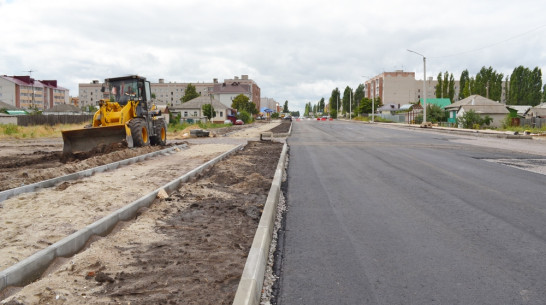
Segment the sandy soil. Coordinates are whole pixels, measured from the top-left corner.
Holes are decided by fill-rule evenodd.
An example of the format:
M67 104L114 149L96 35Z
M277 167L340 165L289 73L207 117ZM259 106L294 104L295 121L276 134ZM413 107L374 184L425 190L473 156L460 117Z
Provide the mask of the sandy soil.
M134 221L118 226L114 234L97 240L85 251L72 258L59 260L47 277L21 289L13 287L4 291L1 298L18 293L2 302L12 304L203 304L231 303L269 187L283 144L267 141L254 143L237 155L215 166L206 177L184 185L168 198L159 200L146 210ZM159 157L76 181L66 182L56 187L18 196L2 202L0 222L6 225L0 228L0 269L4 269L181 175L236 145L212 143L210 139L202 139L203 144L190 144L189 148L171 155ZM244 128L245 137L258 138L260 133L278 125L264 125ZM26 168L31 176L33 168ZM85 161L72 161L77 164Z

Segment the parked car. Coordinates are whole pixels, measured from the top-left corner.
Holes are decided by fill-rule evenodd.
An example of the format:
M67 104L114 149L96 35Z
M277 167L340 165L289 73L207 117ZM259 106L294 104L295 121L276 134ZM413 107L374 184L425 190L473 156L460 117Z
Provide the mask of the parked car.
M239 119L235 121L234 125L244 125L244 122L241 120Z
M234 123L230 120L226 120L225 119L224 124L231 125Z

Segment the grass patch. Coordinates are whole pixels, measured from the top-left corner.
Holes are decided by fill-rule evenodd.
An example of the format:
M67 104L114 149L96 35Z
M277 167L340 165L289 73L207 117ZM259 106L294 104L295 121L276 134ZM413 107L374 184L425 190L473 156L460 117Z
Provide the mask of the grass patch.
M84 124L60 124L52 126L46 125L23 126L19 126L12 124L8 124L6 125L0 125L0 139L18 139L41 138L62 137L61 131L63 130L76 129L83 128Z

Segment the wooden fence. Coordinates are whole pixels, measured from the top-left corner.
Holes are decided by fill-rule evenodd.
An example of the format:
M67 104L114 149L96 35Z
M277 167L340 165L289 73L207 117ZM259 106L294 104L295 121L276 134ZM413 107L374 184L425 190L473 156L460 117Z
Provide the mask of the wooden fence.
M59 124L72 124L91 123L93 117L92 113L88 115L33 115L17 116L17 125L20 126L45 125L51 125L51 126Z

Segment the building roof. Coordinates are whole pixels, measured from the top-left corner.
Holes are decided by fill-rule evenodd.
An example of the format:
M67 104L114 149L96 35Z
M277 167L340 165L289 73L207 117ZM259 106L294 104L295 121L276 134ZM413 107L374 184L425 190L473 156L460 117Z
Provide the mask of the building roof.
M466 111L473 110L478 114L507 114L510 112L509 111L504 104L500 104L498 105L464 105L460 107Z
M170 108L172 109L201 109L203 105L211 103L211 98L208 96L202 96L195 98L180 105L176 105L173 107ZM228 107L217 100L213 98L212 100L212 105L214 109L227 109L230 107Z
M505 105L479 95L472 95L466 98L465 98L445 107L445 109L457 109L462 106L464 105L468 105L493 106L501 105L505 106Z
M377 111L394 111L398 110L398 106L394 104L387 104L378 108Z
M32 86L37 88L42 87L46 87L58 89L63 90L68 90L65 88L61 87L57 85L57 81L55 80L36 80L32 78L29 76L14 76L0 75L0 77L11 82L15 83L16 85L25 86Z
M78 112L82 112L79 108L73 105L67 104L58 104L51 108L45 110L42 112L67 112L71 113Z
M238 82L234 82L230 84L225 83L219 84L214 84L214 88L213 90L214 94L238 94L236 93L243 94L250 94L251 90L250 85L246 84L241 84Z
M477 113L482 114L508 114L509 112L505 104L500 103L478 95L473 95L461 100L456 102L450 105L445 107L446 110L454 110L458 111L462 108L466 111L473 110Z
M414 105L415 104L405 104L401 106L398 110L411 110Z
M426 103L428 104L426 105L432 104L436 105L443 109L447 106L451 105L451 100L448 98L427 98ZM421 98L420 101L421 105L423 102L423 98Z

